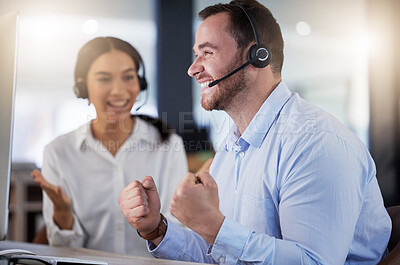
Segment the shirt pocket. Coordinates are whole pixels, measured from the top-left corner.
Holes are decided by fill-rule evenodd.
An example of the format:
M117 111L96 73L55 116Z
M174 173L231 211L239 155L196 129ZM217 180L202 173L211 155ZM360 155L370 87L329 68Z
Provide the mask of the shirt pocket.
M242 194L236 197L235 206L235 210L234 219L243 225L249 228L257 233L262 233L279 238L281 237L279 222L279 216L274 203L273 199L270 197L262 198L258 198L252 195L248 194Z

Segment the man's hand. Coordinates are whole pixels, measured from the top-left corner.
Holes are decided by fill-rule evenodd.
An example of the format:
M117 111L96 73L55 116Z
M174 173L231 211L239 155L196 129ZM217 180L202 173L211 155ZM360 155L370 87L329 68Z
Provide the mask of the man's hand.
M45 192L53 203L54 207L54 214L53 218L55 222L59 227L61 229L69 230L72 229L74 220L72 212L72 200L65 194L60 186L55 186L46 181L44 177L39 170L35 169L37 170L32 171L31 175L34 181L39 184L40 188Z
M200 234L208 243L213 244L224 219L224 217L219 210L218 186L210 174L206 171L202 171L197 176L191 173L187 173L183 180L177 186L170 204L170 212L183 224Z
M156 186L153 179L149 176L146 176L141 182L137 181L134 181L129 184L122 190L118 201L121 210L128 222L137 230L139 230L141 235L149 234L157 228L161 218L160 213L160 201ZM162 236L152 241L152 242L157 245L162 241Z

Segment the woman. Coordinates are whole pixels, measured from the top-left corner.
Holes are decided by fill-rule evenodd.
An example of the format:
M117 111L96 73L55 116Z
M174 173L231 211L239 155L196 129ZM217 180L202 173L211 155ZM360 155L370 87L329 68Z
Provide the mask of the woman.
M139 53L127 42L111 37L100 37L87 42L79 52L75 70L75 92L78 97L86 98L94 105L97 114L96 118L74 131L59 137L45 147L42 174L36 169L31 175L44 191L43 206L43 213L50 245L57 245L77 247L84 247L124 254L148 256L145 243L132 228L121 213L118 204L118 198L121 190L133 180L140 180L145 176L149 175L154 177L161 196L162 213L170 217L169 202L179 181L187 172L187 162L181 138L175 134L170 134L168 128L160 121L144 116L132 116L130 112L139 93L146 89L146 83L143 64ZM137 75L142 66L142 76Z

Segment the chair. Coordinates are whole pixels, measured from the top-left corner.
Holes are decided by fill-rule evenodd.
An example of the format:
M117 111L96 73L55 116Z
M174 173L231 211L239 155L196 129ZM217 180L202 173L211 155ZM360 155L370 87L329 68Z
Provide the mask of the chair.
M399 206L395 206L389 207L387 209L389 215L392 221L392 230L390 239L388 245L389 254L377 265L389 265L400 264L400 243L399 245L400 239L400 204Z

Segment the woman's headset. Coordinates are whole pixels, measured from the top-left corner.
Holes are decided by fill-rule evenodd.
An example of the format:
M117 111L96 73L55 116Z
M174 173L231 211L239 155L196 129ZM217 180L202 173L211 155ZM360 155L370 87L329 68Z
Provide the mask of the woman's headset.
M87 99L88 97L88 90L86 82L87 81L83 78L78 78L78 79L73 88L75 95L79 98ZM145 76L145 67L143 62L141 56L137 53L139 57L139 70L141 67L142 71L142 73L141 77L138 73L138 78L140 89L140 91L145 91L147 88L147 82Z

